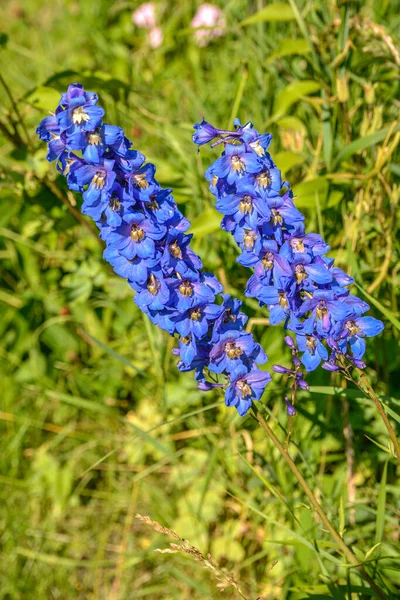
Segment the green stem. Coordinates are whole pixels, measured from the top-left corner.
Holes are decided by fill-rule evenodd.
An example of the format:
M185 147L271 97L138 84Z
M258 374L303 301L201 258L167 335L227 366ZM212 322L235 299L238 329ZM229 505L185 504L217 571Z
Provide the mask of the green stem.
M286 449L276 436L256 407L253 405L251 412L252 415L263 429L279 451L298 481L300 485L310 501L315 511L319 516L324 525L349 561L359 571L362 576L369 584L379 598L386 600L387 596L383 590L375 583L365 570L363 566L356 557L333 526L313 493Z
M31 145L31 140L27 130L25 126L24 121L20 112L17 104L14 98L8 85L0 73L0 80L10 100L15 113L22 128L26 137L28 147L32 146Z
M365 374L361 371L357 370L360 380L358 381L354 379L350 374L346 375L346 378L356 385L368 398L372 399L383 421L394 446L396 458L400 467L400 445L395 432L391 424L379 398Z

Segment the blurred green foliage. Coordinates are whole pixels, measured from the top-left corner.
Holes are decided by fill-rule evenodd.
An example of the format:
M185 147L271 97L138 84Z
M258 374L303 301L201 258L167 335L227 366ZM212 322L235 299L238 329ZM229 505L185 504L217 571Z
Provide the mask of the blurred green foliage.
M281 599L328 598L353 600L373 597L324 530L282 459L249 417L242 419L222 405L220 396L198 392L191 374L178 374L171 353L174 341L150 326L133 303L129 286L112 273L103 261L101 244L88 232L86 219L76 220L80 199L73 196L45 159L45 147L35 139L36 124L52 109L69 83L77 80L100 95L109 122L123 126L135 145L156 163L161 184L173 187L177 202L193 224L196 248L208 269L218 273L227 291L241 297L248 274L235 260L237 251L229 236L223 234L202 173L217 154L205 148L198 155L191 142L191 125L203 116L224 128L236 116L274 134L272 153L294 187L298 205L306 214L309 231L323 232L339 265L353 275L387 329L367 350L368 375L383 398L393 424L400 424L399 306L399 119L400 13L396 2L329 0L274 2L220 1L227 23L226 35L203 48L196 47L189 24L200 3L187 0L156 3L164 41L159 49L150 48L146 31L134 27L131 17L137 1L3 0L0 39L0 202L1 458L0 462L1 526L0 598L5 600L54 599L212 598L220 594L215 573L188 555L154 553L172 540L134 518L139 512L174 530L232 574L247 598ZM290 451L334 523L376 582L394 599L400 592L399 529L400 492L386 431L372 404L334 375L320 371L310 376L311 392L301 394L291 428ZM270 355L269 365L283 358L282 328L268 328L265 313L250 299L243 299L256 336ZM287 437L288 422L283 401L284 385L277 375L261 402L281 440ZM232 585L224 593L225 597L239 597Z

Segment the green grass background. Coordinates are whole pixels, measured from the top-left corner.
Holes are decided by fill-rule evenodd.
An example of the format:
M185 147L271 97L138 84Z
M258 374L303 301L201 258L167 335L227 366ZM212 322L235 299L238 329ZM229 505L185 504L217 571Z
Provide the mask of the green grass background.
M107 600L239 597L232 585L222 592L214 571L184 553L159 554L173 540L134 518L139 512L174 530L232 574L247 599L282 599L329 598L353 600L374 597L327 534L283 460L253 421L225 408L218 394L198 392L191 373L179 375L171 351L174 341L150 325L133 303L130 287L102 261L102 247L70 209L81 204L45 159L46 149L35 137L36 124L55 107L61 92L74 80L99 93L109 122L119 125L156 166L160 183L172 187L180 208L193 223L194 245L208 269L218 274L228 292L242 298L256 337L274 361L289 363L281 327L268 327L267 314L242 294L249 272L234 262L238 252L230 237L219 230L219 219L202 173L219 152L203 148L198 155L191 141L192 124L204 116L219 127L227 127L235 116L273 134L272 154L295 189L297 206L306 213L308 231L320 231L330 244L338 265L351 274L372 306L372 314L385 321L385 332L367 345L367 373L385 403L394 427L400 424L399 289L399 68L400 6L398 1L292 0L287 4L239 0L219 2L227 22L226 35L201 49L195 45L189 25L200 3L186 0L155 3L165 40L159 49L150 49L146 32L135 27L130 17L138 2L102 0L3 0L0 36L0 277L0 428L0 525L1 531L0 600L60 599ZM311 392L298 394L298 413L292 424L290 452L334 524L377 583L393 598L400 596L399 501L396 467L386 431L371 401L333 374L320 370L309 377ZM288 421L283 400L285 382L276 374L260 404L280 439L286 440Z

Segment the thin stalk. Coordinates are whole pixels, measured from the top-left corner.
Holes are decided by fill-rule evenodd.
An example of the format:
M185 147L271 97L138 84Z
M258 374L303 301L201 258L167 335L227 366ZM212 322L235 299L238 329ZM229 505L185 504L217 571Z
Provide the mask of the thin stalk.
M377 596L383 600L387 600L387 596L383 590L375 583L365 570L363 566L356 557L333 526L310 488L284 446L279 440L260 413L257 408L253 405L251 412L253 417L263 429L281 454L298 481L303 490L307 496L316 512L334 540L338 545L351 564L353 564L375 592Z
M365 374L361 371L357 370L360 380L358 381L354 379L350 374L346 373L346 378L357 386L368 398L372 399L385 425L391 440L392 440L394 447L397 461L400 467L400 445L395 432L382 405L381 401L375 392L371 384Z
M17 104L14 98L8 85L0 73L0 80L11 102L14 111L17 117L26 137L28 147L32 146L31 145L31 140L25 125L24 121L20 112Z

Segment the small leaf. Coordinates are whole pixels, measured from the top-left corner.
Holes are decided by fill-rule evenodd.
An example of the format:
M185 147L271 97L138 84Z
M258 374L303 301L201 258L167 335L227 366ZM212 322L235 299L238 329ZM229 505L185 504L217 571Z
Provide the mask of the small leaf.
M343 161L348 159L354 154L361 151L366 149L380 142L384 141L391 128L393 133L400 130L400 124L393 128L387 127L374 133L370 135L359 138L343 148L338 154L336 158L336 165L339 165Z
M400 423L400 415L398 414L393 410L385 403L382 403L385 408L385 411L394 419L399 423Z
M28 103L32 104L36 108L40 109L42 111L46 111L46 115L50 109L54 110L58 103L60 99L60 93L52 87L39 86L30 93L26 99Z
M290 107L304 96L307 96L321 90L321 85L317 81L311 80L304 80L300 81L295 81L284 88L277 96L274 103L274 107L273 116L271 117L271 121L275 121L287 113Z
M293 11L289 4L283 3L277 3L275 4L271 4L262 9L241 22L239 25L244 26L264 22L289 21L294 20L295 16Z
M363 563L364 561L365 563L368 559L373 553L375 549L381 545L381 542L377 542L373 547L369 549L365 555Z
M310 208L315 206L315 199L317 194L323 208L328 190L328 183L326 179L321 177L309 181L305 181L295 186L293 190L295 197L294 201L297 208Z
M328 200L328 201L325 207L322 207L322 209L327 208L331 208L339 204L342 199L344 194L342 191L338 190L332 190L329 195Z
M290 170L293 166L304 163L304 157L299 154L293 152L287 151L282 151L275 155L274 159L279 168L285 173Z
M286 39L281 42L278 46L274 52L272 52L265 62L265 64L269 64L277 58L298 54L305 54L310 52L309 46L306 40L302 38L298 39Z

